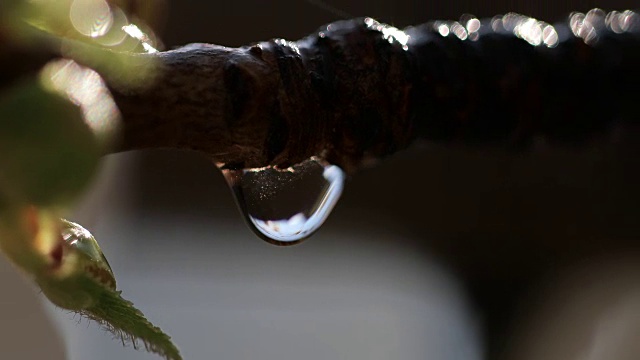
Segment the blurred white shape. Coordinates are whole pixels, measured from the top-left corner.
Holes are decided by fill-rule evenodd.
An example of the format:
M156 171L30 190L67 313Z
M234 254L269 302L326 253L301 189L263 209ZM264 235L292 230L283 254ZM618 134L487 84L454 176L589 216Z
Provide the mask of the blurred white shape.
M491 27L493 31L498 32L504 30L502 23L503 16L499 15L495 16L494 16L491 21Z
M480 28L481 27L481 23L479 19L475 18L471 18L466 22L466 26L467 30L469 33L473 33L477 32Z
M513 31L515 35L523 39L532 45L537 46L542 43L542 31L541 27L539 23L536 19L532 18L524 18L519 21L516 25Z
M569 18L569 22L570 28L573 34L578 37L580 33L585 15L582 13L578 12L574 12L570 14Z
M113 20L109 31L108 31L102 36L95 38L95 41L102 45L107 46L114 46L119 45L127 38L127 34L122 29L122 27L129 25L129 21L124 11L117 7L113 7L111 12Z
M603 9L595 8L590 10L586 13L584 21L588 22L593 27L599 32L605 25L605 21L606 15Z
M140 41L144 49L148 53L155 53L159 51L152 45L151 39L138 27L134 24L130 24L122 27L122 29L130 36Z
M621 15L621 20L620 18L621 25L621 29L626 32L627 31L631 31L632 28L639 26L638 24L640 21L640 16L636 13L635 12L630 10L625 10Z
M113 134L118 125L120 113L106 85L98 73L91 69L83 67L71 60L62 59L49 62L42 70L41 75L44 84L56 91L63 94L80 107L85 121L97 135L107 137Z
M624 32L623 27L622 29L622 24L624 16L620 12L616 11L612 11L607 14L607 15L605 19L605 23L608 28L612 31L619 34Z
M436 23L437 27L436 28L440 35L444 37L448 36L450 32L449 26L447 24L443 23Z
M410 37L403 31L390 25L382 24L372 18L368 17L364 21L366 26L371 29L378 31L382 33L384 39L391 43L397 42L401 45L404 50L408 50L408 42Z
M71 23L76 30L83 35L95 38L103 36L110 30L113 23L113 14L108 3L103 0L74 0L70 7L69 16Z
M465 40L469 37L467 31L464 26L457 22L454 22L451 26L451 32L457 37L461 40Z
M284 39L280 38L278 38L273 40L276 44L281 46L286 47L293 51L299 55L300 51L296 43L292 41L288 41ZM330 31L331 26L327 26L327 30ZM320 37L324 37L325 35L323 32L321 36L320 34Z
M543 44L548 47L555 47L559 41L559 37L557 32L553 26L532 17L529 17L515 13L509 13L501 17L494 17L491 23L492 29L497 32L503 29L512 33L516 36L526 41L533 46L539 46Z
M506 13L502 18L502 27L507 31L512 32L515 30L516 26L520 24L526 17L522 15L515 13Z
M148 53L155 53L159 51L153 47L153 46L146 42L143 42L142 45L144 50Z
M592 22L595 20L595 13L591 13L589 17L583 13L575 12L570 15L569 22L570 28L574 36L582 38L584 42L590 45L595 43L597 40L597 31Z
M559 39L558 34L554 27L552 25L548 25L543 28L542 35L542 39L545 45L550 48L557 46Z

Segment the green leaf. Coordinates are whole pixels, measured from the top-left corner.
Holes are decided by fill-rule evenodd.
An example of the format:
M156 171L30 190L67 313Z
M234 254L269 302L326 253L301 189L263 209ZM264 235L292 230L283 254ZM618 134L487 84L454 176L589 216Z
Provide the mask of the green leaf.
M98 323L121 340L124 345L131 344L137 350L142 343L146 350L158 354L168 360L182 360L181 355L169 336L160 329L147 320L142 312L134 307L133 303L122 298L120 291L113 290L96 281L91 276L76 276L60 281L39 278L38 281L45 295L56 305L78 313Z
M134 307L133 303L122 298L120 292L108 288L88 276L78 276L60 281L39 278L38 281L45 295L57 305L80 314L98 323L121 340L124 345L130 344L137 350L142 343L146 350L158 354L168 360L182 360L181 355L169 336L158 327L149 322L141 311Z
M19 206L15 205L10 207L0 207L0 247L13 263L36 281L45 296L54 304L62 308L73 311L95 321L111 332L125 344L131 344L137 349L141 343L147 350L158 354L169 360L181 360L182 357L168 335L148 321L140 310L136 309L132 303L122 298L121 291L117 291L115 278L108 262L94 237L82 226L56 217L56 212L38 209L32 206Z
M48 270L34 275L43 292L51 302L61 307L78 313L97 322L116 336L125 344L130 343L136 350L141 343L147 350L158 354L169 360L179 360L183 358L169 336L146 319L142 312L135 308L133 304L121 297L121 292L116 290L116 283L111 268L93 236L85 229L77 224L62 219L60 248L51 252L54 261Z
M136 350L141 341L147 351L153 352L158 354L169 360L178 360L182 359L178 349L172 342L170 337L159 328L150 323L140 311L134 307L133 303L122 298L119 291L111 291L92 283L86 285L86 289L93 291L98 298L96 304L84 310L80 311L81 314L99 323L122 340L123 343L131 343Z
M65 98L45 90L41 86L39 81L34 77L7 90L4 94L0 94L0 186L6 194L27 203L43 206L68 204L81 192L89 182L97 166L100 153L98 144L93 134L83 119L80 109Z

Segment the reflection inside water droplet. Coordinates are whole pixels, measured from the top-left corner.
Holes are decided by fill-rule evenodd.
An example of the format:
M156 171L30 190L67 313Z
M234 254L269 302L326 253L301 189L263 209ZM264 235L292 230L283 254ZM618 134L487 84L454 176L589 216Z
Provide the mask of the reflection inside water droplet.
M234 170L222 169L224 176L235 195L236 200L247 221L256 234L268 242L278 245L289 245L297 243L314 233L324 222L337 202L342 192L345 178L344 172L338 167L313 156L304 162L285 169L268 166L263 168Z

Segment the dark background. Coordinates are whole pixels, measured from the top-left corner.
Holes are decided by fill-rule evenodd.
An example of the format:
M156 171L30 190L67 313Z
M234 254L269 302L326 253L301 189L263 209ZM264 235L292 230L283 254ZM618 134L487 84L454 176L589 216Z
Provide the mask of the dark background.
M637 220L640 214L636 150L632 137L626 144L591 148L551 149L541 152L513 154L437 146L408 150L371 169L355 175L348 184L342 199L326 227L356 231L363 227L379 227L417 239L425 248L452 263L486 313L488 324L500 334L512 313L513 306L536 284L565 266L607 253L635 251L640 227ZM168 3L166 21L159 29L168 48L191 42L209 42L230 46L238 46L275 37L297 39L344 15L367 16L401 27L437 19L456 19L464 13L487 17L512 11L529 15L548 22L561 21L572 11L587 11L596 5L606 9L624 9L638 5L633 1L406 1L323 1L321 6L312 1L245 1L230 2L184 1ZM137 193L141 202L159 211L199 214L207 213L224 218L237 216L229 206L214 207L217 199L227 197L220 178L212 174L204 159L195 156L146 153L141 156L140 188Z
M512 154L438 146L407 150L374 168L355 175L348 184L342 200L325 227L339 231L356 232L363 228L373 233L378 228L408 236L422 247L453 265L486 316L486 323L492 330L489 337L493 350L499 350L515 306L532 291L531 287L556 274L563 267L609 253L636 251L640 227L637 221L640 214L636 150L629 141L620 145L548 150L539 152ZM638 4L632 1L563 1L543 2L521 1L325 1L323 6L310 1L179 1L167 3L165 22L158 22L161 36L168 48L191 42L209 42L230 46L238 46L275 37L298 39L342 15L367 16L401 27L437 19L456 19L464 13L487 17L512 11L530 15L549 22L560 21L572 11L586 11L597 5L610 9L624 9ZM213 218L238 219L222 180L201 156L148 152L140 155L139 188L133 192L143 208ZM395 246L405 246L399 239Z
M600 7L606 10L636 8L638 3L631 1L618 0L608 1L525 1L521 0L467 1L362 0L322 1L314 0L260 1L256 0L242 1L188 1L166 1L164 20L158 15L156 29L161 29L162 38L169 47L181 45L191 42L208 42L229 46L239 46L276 37L280 37L293 40L303 37L322 25L340 18L369 16L398 27L404 27L438 19L449 20L456 20L463 14L472 14L479 17L488 17L509 12L517 12L550 22L560 21L572 11L585 12L594 7Z

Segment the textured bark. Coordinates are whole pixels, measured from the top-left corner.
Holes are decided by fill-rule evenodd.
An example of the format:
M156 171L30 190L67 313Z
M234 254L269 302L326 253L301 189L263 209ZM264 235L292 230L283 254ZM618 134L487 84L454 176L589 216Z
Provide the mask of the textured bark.
M119 150L166 147L197 150L208 154L213 161L235 168L271 165L289 166L317 154L351 172L367 162L381 158L407 146L417 139L520 148L539 141L570 144L592 140L608 132L618 124L639 122L636 102L640 93L640 24L634 12L623 31L614 32L605 22L604 14L592 13L582 18L594 32L595 38L567 22L553 25L559 40L554 47L533 46L507 21L484 20L476 33L455 22L435 22L401 31L367 18L336 22L297 42L278 39L240 48L229 48L206 44L192 44L172 51L134 56L160 62L154 82L143 90L123 90L115 84L111 89L123 116L123 132ZM529 18L514 16L511 20L522 25ZM446 25L448 36L443 36L441 25ZM116 80L106 73L108 83Z

